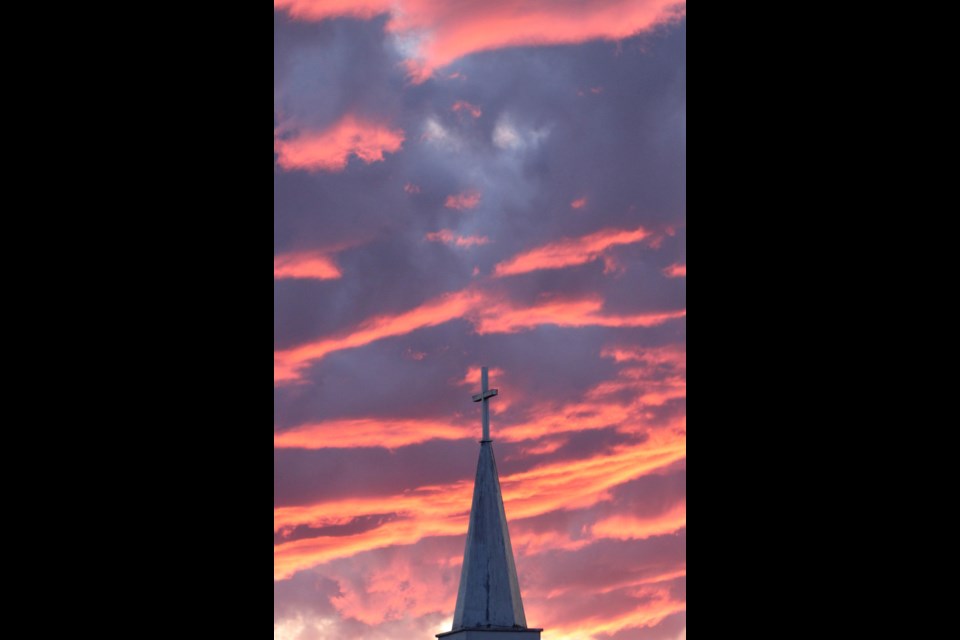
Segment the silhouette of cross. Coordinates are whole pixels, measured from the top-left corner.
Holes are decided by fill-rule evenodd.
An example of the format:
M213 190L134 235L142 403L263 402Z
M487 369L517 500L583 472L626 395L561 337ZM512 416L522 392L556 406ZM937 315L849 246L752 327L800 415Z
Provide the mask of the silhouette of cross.
M482 438L481 442L490 442L489 423L489 409L488 400L494 396L498 395L498 389L488 389L488 367L481 367L481 393L472 395L473 402L482 402Z

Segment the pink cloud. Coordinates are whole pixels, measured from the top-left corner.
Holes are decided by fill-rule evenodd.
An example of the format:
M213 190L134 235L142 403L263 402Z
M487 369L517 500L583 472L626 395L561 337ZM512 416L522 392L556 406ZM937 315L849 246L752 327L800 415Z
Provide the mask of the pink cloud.
M650 234L642 228L630 230L605 229L583 237L562 239L522 253L496 265L494 271L495 276L515 275L543 269L555 269L584 264L600 258L607 249L616 245L630 244L641 241Z
M275 545L275 579L289 577L293 572L335 559L349 557L363 551L399 544L411 544L427 536L462 535L466 529L473 477L455 482L403 491L387 498L381 495L334 498L314 504L274 508L274 531L282 531L298 525L321 526L329 523L332 515L341 520L387 511L401 516L374 529L336 538L306 538ZM501 485L511 521L516 523L518 534L526 529L521 520L560 510L585 509L607 499L612 488L629 480L661 470L673 463L685 458L685 437L669 431L653 433L648 441L578 459L546 463L527 471L501 476ZM632 538L642 538L685 523L681 514L671 511L661 516L649 517L632 516L637 527ZM626 532L613 530L612 523L601 526L603 532L611 531L618 537L628 537ZM325 435L316 434L318 441L334 432L332 424ZM536 540L520 538L518 544L536 544ZM475 435L473 430L462 438ZM343 446L338 444L319 446Z
M587 198L585 197L584 197L571 201L570 206L574 209L579 209L587 204Z
M453 194L448 196L445 201L444 206L451 209L462 210L471 209L477 206L481 198L481 193L476 190L470 190L457 194Z
M349 16L368 19L381 13L390 12L386 28L391 33L409 38L416 43L414 52L406 62L411 78L418 82L430 77L434 69L440 68L467 54L514 46L573 44L599 39L617 41L635 35L661 23L674 21L685 15L685 2L673 0L594 0L588 3L572 0L509 0L498 2L479 0L452 3L445 0L275 0L275 9L287 11L292 17L307 20L321 20L338 16Z
M274 0L275 10L285 9L290 16L299 19L316 21L336 17L347 16L365 19L371 18L379 14L388 12L395 3L390 0Z
M386 125L347 115L326 130L318 132L306 132L288 139L275 137L275 151L278 155L278 165L285 170L329 171L334 172L343 170L352 154L367 164L384 160L384 152L393 153L399 151L405 138L403 130L393 129Z
M482 111L479 107L468 102L462 100L454 103L451 109L455 112L465 111L474 118L478 118L482 115Z
M463 378L458 380L456 384L470 387L479 385L481 377L481 366L471 366L468 370ZM495 380L504 375L504 371L498 367L488 368L488 374L491 387L495 387Z
M685 264L681 264L677 263L669 266L662 271L668 277L674 278L677 277L685 277L686 273L686 268Z
M330 257L324 254L304 252L306 253L293 253L275 256L274 263L274 279L336 279L341 277L341 272Z

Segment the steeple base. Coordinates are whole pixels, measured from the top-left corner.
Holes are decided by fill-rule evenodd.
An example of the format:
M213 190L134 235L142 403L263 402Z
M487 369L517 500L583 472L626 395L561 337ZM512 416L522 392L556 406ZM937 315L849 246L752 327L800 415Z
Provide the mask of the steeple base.
M436 638L444 640L540 640L540 636L542 629L496 628L474 628L472 629L463 629L436 634Z

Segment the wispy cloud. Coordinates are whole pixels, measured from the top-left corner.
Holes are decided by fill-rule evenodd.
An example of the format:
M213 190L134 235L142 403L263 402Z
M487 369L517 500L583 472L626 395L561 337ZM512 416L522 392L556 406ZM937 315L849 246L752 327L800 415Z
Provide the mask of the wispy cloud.
M446 199L444 205L447 208L462 210L471 209L475 207L479 204L481 197L481 193L477 190L469 190L461 193L449 195Z
M494 275L499 276L515 275L543 269L557 269L584 264L600 258L606 250L614 246L636 243L649 236L649 232L642 228L631 230L606 229L578 238L568 238L556 241L519 254L495 265Z
M455 112L465 112L474 118L478 118L482 115L482 111L479 106L475 105L463 100L453 103L452 110Z
M426 240L434 242L440 242L461 247L469 247L487 244L491 241L485 236L463 236L455 233L448 229L443 229L437 232L430 232L425 235Z

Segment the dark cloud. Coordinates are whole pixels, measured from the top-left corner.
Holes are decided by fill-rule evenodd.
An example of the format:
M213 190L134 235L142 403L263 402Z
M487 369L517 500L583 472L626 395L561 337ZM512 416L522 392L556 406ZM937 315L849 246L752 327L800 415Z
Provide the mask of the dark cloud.
M347 523L314 527L307 525L299 525L276 532L274 538L275 545L305 539L327 536L348 536L366 532L379 527L383 524L397 519L398 515L394 513L387 514L373 514L351 518Z
M274 456L274 501L276 507L301 505L348 496L384 496L426 485L449 483L473 477L476 461L476 450L466 441L434 440L418 445L399 448L393 451L380 448L322 449L316 450L290 449L276 449ZM469 511L469 503L463 509Z
M352 156L339 171L274 170L274 253L315 252L328 256L342 274L337 280L275 280L275 350L354 332L365 320L401 314L443 295L476 286L494 302L529 310L545 300L600 299L603 314L629 315L685 308L685 277L668 278L663 269L685 261L685 22L617 42L593 41L574 46L514 47L466 55L421 84L410 84L385 16L305 22L275 11L275 130L280 139L327 130L348 115L404 133L402 148L370 163ZM588 400L590 391L603 382L622 381L626 368L644 368L644 381L603 395L609 406L630 406L645 389L678 376L675 363L618 362L602 353L611 347L650 348L685 345L685 319L650 327L558 327L546 321L519 332L479 334L467 319L456 319L328 354L304 367L300 382L275 387L274 427L279 433L305 424L349 418L432 420L479 426L479 406L469 400L480 381L459 385L469 368L483 364L503 370L492 381L500 390L492 426L500 474L509 475L604 456L651 441L662 430L679 429L685 417L685 397L637 409L629 424L581 425L572 413L560 433L536 434L519 443L497 437L507 429ZM590 504L510 521L515 536L556 536L557 548L524 547L517 560L527 609L570 629L599 615L615 617L685 599L685 578L673 579L652 592L629 587L685 567L685 531L633 540L591 539L593 524L614 515L654 519L685 500L685 460L614 486ZM411 544L393 544L324 563L275 583L275 618L284 639L430 637L453 612L463 535L428 537ZM278 533L280 543L355 536L409 523L390 506L391 495L473 479L476 463L476 436L457 440L434 440L387 449L378 441L356 448L275 449L275 506L305 506L358 496L383 501L368 513L331 524L300 523ZM495 265L540 246L609 229L633 230L641 226L654 233L650 239L611 247L581 264L493 278ZM684 611L649 626L628 626L596 640L675 640L685 628ZM487 244L466 247L425 240L425 235L441 231L488 238ZM448 197L472 190L481 194L476 207L458 210L445 206ZM480 109L478 117L452 107L460 100Z

